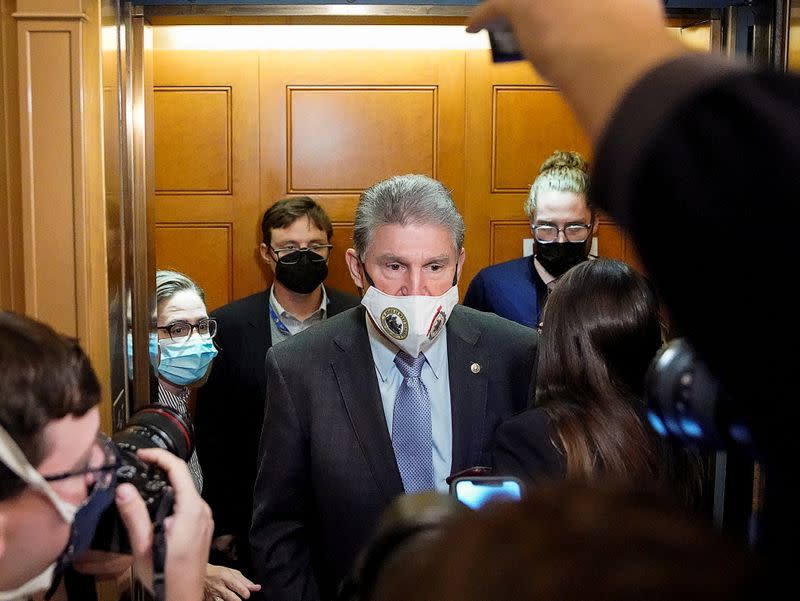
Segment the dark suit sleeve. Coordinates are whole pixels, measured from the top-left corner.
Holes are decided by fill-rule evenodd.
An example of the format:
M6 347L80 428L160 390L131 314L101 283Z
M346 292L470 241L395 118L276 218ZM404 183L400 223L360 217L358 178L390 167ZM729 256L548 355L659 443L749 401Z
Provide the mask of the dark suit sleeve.
M778 427L788 422L780 417L786 394L786 375L796 371L796 353L771 352L787 337L786 325L797 312L794 295L770 294L768 282L783 282L799 254L795 235L779 235L780 224L796 224L800 218L800 80L796 75L744 69L714 57L698 55L672 61L648 73L629 91L616 110L597 149L592 180L594 200L630 232L646 270L658 286L678 330L687 334L700 354L738 397L763 403L762 414L775 416ZM758 317L758 325L749 337L743 353L741 335L732 325L741 321L742 309ZM776 220L774 226L756 226L756 231L765 231L763 238L742 226L763 223L767 214ZM738 232L740 246L731 247L733 235Z
M250 491L240 487L242 479L234 476L240 465L243 449L237 444L243 437L237 434L242 428L239 415L228 397L236 390L235 379L232 374L233 366L230 359L229 343L224 326L219 329L215 342L220 350L212 366L210 375L205 385L198 389L194 420L196 447L204 478L203 497L211 508L215 524L215 536L228 534L241 535L246 533L237 532L237 517L240 513L242 497L246 500L251 496Z
M309 538L310 498L307 466L308 462L307 430L272 350L266 356L267 401L259 449L259 463L254 492L254 507L250 538L256 582L262 584L262 598L271 601L316 601L319 597L318 588L313 573Z
M493 462L493 474L498 475L508 475L518 477L527 485L535 485L545 481L562 477L564 472L563 457L553 443L553 433L549 425L549 420L544 412L537 408L511 418L499 426L497 430L492 454Z
M481 311L493 312L493 308L488 301L486 294L483 271L481 271L475 276L469 284L462 303L465 306Z

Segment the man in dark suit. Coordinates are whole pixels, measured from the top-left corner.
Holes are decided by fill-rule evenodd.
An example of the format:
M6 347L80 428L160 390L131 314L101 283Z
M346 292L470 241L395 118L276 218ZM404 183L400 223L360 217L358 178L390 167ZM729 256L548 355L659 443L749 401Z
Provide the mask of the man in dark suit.
M427 490L447 491L446 476L476 465L488 465L493 434L500 421L527 406L537 339L536 332L511 321L458 305L457 284L465 256L463 248L464 223L444 185L425 176L405 174L380 182L363 192L356 213L352 248L345 254L352 279L363 293L362 306L345 312L267 352L267 403L261 440L250 537L256 581L262 583L265 600L330 600L377 524L382 511L398 494Z
M197 451L204 477L203 496L212 508L215 521L215 535L212 550L213 561L249 572L249 549L247 541L252 509L252 493L257 463L257 451L262 422L265 393L264 360L267 350L273 345L333 315L358 304L358 297L323 286L333 231L330 219L322 208L310 197L290 197L277 202L263 215L260 254L274 274L274 282L269 289L235 301L212 312L219 324L215 342L220 349L208 381L198 392L195 422Z

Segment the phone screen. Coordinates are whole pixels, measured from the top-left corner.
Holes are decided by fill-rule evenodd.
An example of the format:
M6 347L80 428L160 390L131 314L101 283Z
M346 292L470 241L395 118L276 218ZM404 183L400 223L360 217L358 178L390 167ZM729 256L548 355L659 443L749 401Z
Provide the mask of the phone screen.
M456 498L471 508L476 509L481 507L490 500L519 500L521 496L521 486L518 480L503 478L491 478L483 479L478 478L474 479L459 479L454 484L454 493Z

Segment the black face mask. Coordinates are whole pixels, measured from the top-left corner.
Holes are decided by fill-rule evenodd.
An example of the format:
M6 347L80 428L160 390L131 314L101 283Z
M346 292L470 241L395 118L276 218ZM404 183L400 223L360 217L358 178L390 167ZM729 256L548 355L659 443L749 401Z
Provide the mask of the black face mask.
M278 260L275 271L275 278L290 290L300 294L308 294L315 290L327 277L328 269L327 261L317 254L309 250L292 252L283 259L297 262L289 265ZM311 261L312 256L318 260Z
M536 254L536 258L547 271L548 273L557 278L561 276L572 267L588 259L588 250L585 242L553 242L548 244L537 243Z

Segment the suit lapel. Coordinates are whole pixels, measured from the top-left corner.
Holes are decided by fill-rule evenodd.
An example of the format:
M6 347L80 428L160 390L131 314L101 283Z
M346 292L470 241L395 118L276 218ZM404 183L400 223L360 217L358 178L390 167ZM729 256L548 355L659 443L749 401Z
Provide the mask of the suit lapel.
M365 312L362 308L348 317L353 321L345 331L334 339L334 344L338 346L341 353L330 362L338 383L344 404L361 449L369 464L371 471L387 501L403 492L403 484L397 467L384 413L365 322Z
M266 353L272 345L269 312L269 288L264 292L259 294L248 308L247 320L250 330L245 338L245 344L251 345L249 352L253 359L253 364L260 391L265 391L266 385L266 377L264 365L264 360Z
M480 460L487 400L487 352L479 346L480 331L470 324L457 305L448 321L447 332L450 393L451 397L452 432L453 441L451 473L475 466Z

